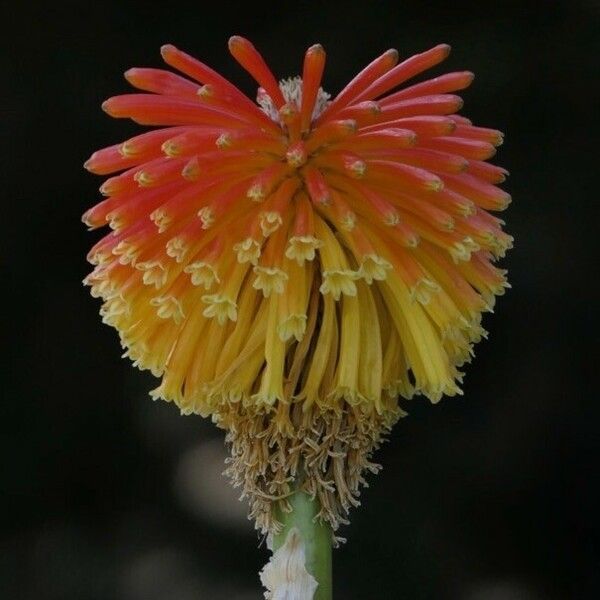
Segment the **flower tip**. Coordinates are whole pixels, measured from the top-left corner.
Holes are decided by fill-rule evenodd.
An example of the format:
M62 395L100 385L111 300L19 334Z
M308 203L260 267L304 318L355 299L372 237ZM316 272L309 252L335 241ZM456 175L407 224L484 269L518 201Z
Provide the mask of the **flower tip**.
M437 177L435 177L430 179L430 180L426 182L425 186L427 190L435 192L439 192L443 190L444 186L444 184L442 180Z
M307 49L307 54L325 54L325 52L324 48L320 43L319 45L318 43L311 46Z
M199 97L205 99L210 98L215 95L214 94L214 87L209 84L205 84L198 88L197 92L196 92Z
M448 44L443 43L445 44L440 44L436 46L436 50L443 56L442 60L443 60L448 57L451 51L451 46Z
M251 42L250 42L245 38L241 36L235 35L229 38L228 42L228 46L229 50L233 53L236 49L240 49L243 47L248 47L252 46Z
M136 76L139 72L139 69L134 67L129 69L124 72L124 77L129 84L135 85L136 77Z
M166 60L167 56L172 54L177 51L177 49L174 45L170 44L165 44L161 46L160 50L161 56Z
M345 119L347 120L340 121L340 126L344 129L349 133L354 133L356 132L358 128L358 124L356 120L352 119Z
M512 201L512 197L509 193L505 193L502 198L500 203L499 210L504 210L510 205Z
M394 48L389 48L385 53L385 55L391 60L389 61L395 64L397 62L399 58L399 54L398 50Z
M379 103L375 101L372 101L367 104L368 103L365 103L366 107L370 112L373 115L377 115L382 112L381 111L381 107Z
M91 218L91 215L92 209L90 209L84 213L81 217L81 222L87 226L90 231L96 228ZM86 279L83 280L84 285L86 283Z
M93 173L93 163L94 155L93 155L84 162L83 167L88 171Z
M109 115L114 117L115 116L116 116L114 109L114 98L110 98L106 100L101 104L101 109Z

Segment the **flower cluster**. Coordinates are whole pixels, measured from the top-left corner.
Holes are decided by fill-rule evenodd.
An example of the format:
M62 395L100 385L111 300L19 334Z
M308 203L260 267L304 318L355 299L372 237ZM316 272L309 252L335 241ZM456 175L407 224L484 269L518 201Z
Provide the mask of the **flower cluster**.
M442 44L399 63L396 50L388 50L366 67L333 99L320 88L326 54L319 44L307 49L301 76L278 82L249 41L233 36L228 45L233 56L259 84L257 104L215 71L169 44L161 49L165 62L183 75L150 68L132 68L124 74L131 84L144 92L110 98L102 106L109 115L159 127L93 154L84 166L98 175L115 173L100 188L105 198L82 217L91 230L108 224L112 231L92 248L88 258L95 268L85 281L95 297L102 297L102 321L117 328L126 354L139 367L163 379L151 396L175 402L183 412L209 416L226 431L233 450L229 472L251 500L251 513L264 531L277 528L272 505L284 502L296 478L321 501L322 515L336 527L357 498L365 469L377 470L368 458L399 416L398 398L422 394L434 401L459 393L460 366L471 359L473 343L485 335L480 319L507 285L504 272L492 264L512 245L500 219L490 213L507 207L511 197L496 186L505 179L506 171L487 162L503 139L499 131L475 126L457 113L463 101L453 93L470 85L472 72L454 72L398 89L400 85L447 58L449 47Z

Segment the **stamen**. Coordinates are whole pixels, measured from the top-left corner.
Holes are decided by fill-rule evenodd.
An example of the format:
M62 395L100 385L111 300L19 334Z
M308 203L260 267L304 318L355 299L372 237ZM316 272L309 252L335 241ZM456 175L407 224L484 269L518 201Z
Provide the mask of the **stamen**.
M357 273L349 269L339 269L335 270L325 270L322 272L323 278L323 282L318 290L324 295L331 294L337 302L343 293L346 296L356 296L356 289L355 280L359 277Z
M191 275L191 283L195 286L204 286L205 291L206 290L210 289L214 283L220 283L220 281L215 266L207 262L199 261L200 262L195 262L188 265L184 268L184 272Z
M181 237L176 237L169 240L166 245L166 252L168 256L175 259L177 263L181 263L186 256L189 250L189 246L187 242Z
M253 270L256 275L253 285L254 289L258 290L262 290L264 297L267 298L273 293L279 294L283 293L285 285L288 279L288 275L280 269L275 267L271 267L255 266Z
M203 310L203 315L208 318L216 318L219 325L224 325L228 320L236 322L237 318L237 306L232 300L221 294L203 295L202 297L202 301L209 306Z
M312 261L315 257L316 250L322 246L322 242L314 237L312 236L295 236L289 239L288 246L286 250L285 255L288 259L297 261L298 265L303 266L305 261Z
M288 316L283 320L282 320L278 326L278 333L281 340L286 342L293 338L301 342L306 330L307 316L303 314L293 314Z
M236 253L238 262L243 263L249 262L254 265L256 265L261 254L261 243L254 239L249 237L233 246L233 249Z
M214 224L215 220L215 215L213 209L209 206L205 206L199 210L197 214L200 219L202 223L202 229L208 229Z
M370 286L373 282L373 280L381 281L385 280L388 271L394 267L389 262L380 256L374 254L370 254L364 256L357 274L364 279Z
M167 270L159 260L140 262L135 265L137 269L143 272L143 276L142 278L144 285L153 286L158 290L166 284L168 277L168 268Z
M282 218L280 212L268 211L260 213L259 217L260 227L264 237L268 237L278 229L282 224Z
M159 318L164 319L173 319L176 324L180 324L184 318L184 314L183 309L179 300L173 296L159 296L151 299L150 302L151 306L158 307L156 313Z

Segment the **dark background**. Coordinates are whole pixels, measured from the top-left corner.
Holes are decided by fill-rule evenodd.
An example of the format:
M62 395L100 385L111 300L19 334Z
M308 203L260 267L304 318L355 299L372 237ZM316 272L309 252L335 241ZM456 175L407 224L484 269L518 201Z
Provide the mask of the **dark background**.
M385 468L363 495L364 506L353 512L348 543L335 552L336 598L515 600L591 598L599 595L597 459L600 412L597 397L597 338L592 332L597 273L592 248L599 226L591 211L597 205L598 3L589 1L289 3L128 3L105 0L97 3L11 3L3 8L2 97L2 284L5 321L0 455L1 471L0 597L30 600L256 600L261 597L256 572L268 557L235 495L220 477L223 458L222 433L198 417L181 417L173 406L146 397L154 382L121 359L116 333L99 322L98 304L79 283L89 269L83 258L97 236L86 232L79 215L97 200L100 180L81 169L92 150L129 138L139 127L109 118L99 109L103 98L129 90L121 75L129 66L160 66L159 45L170 41L205 61L253 95L254 85L228 55L226 41L232 33L250 36L280 77L298 73L305 47L318 41L329 51L324 87L334 93L375 55L392 46L406 56L446 41L455 49L443 69L472 70L478 74L463 111L478 124L499 128L508 134L497 161L513 173L506 187L515 199L505 218L517 244L506 261L513 287L485 322L491 339L480 344L466 379L465 396L432 406L420 398L409 403L410 416L400 423L378 457Z

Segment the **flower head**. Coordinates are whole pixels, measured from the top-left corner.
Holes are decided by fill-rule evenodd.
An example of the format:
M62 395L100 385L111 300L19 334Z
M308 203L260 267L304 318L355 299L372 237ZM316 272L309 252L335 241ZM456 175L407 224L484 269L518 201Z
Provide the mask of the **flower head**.
M275 529L272 502L284 502L292 481L301 472L305 487L320 498L323 517L337 526L356 499L365 469L377 469L368 458L401 413L396 399L422 393L433 401L459 393L460 366L471 359L473 343L482 338L481 315L507 287L503 272L492 264L511 246L511 238L501 230L502 221L490 213L505 209L511 197L496 186L505 179L506 171L487 162L503 139L499 131L475 126L457 113L463 101L454 93L470 85L472 73L456 72L397 88L446 58L450 48L442 44L399 63L396 50L388 50L366 67L333 99L320 88L326 54L319 44L307 49L301 76L277 81L260 55L247 39L232 37L229 51L258 84L257 104L212 69L170 45L162 47L163 59L182 75L158 69L134 68L124 74L131 84L144 92L110 98L102 106L108 114L155 127L141 135L92 154L85 167L97 174L114 174L100 188L107 198L86 212L82 220L92 229L108 224L113 230L88 253L95 268L85 281L102 300L102 320L118 329L127 356L162 379L152 396L175 402L183 412L210 415L227 433L233 450L229 473L251 499L251 511L261 529Z

